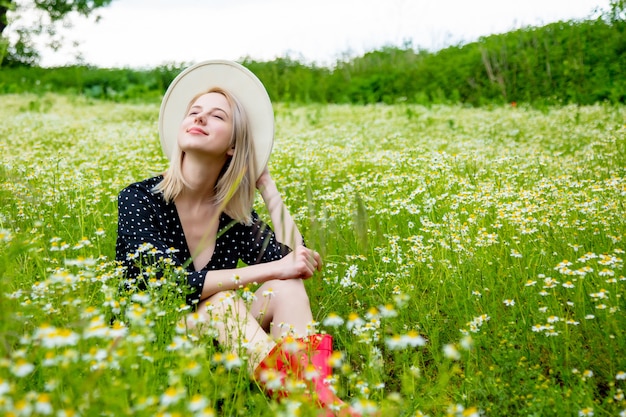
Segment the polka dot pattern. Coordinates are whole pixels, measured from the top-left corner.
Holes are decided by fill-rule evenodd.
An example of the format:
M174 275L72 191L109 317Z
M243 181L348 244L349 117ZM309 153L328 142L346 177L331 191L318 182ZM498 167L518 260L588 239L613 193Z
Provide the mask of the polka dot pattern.
M248 265L268 262L280 259L289 253L291 249L277 241L273 232L266 223L260 220L256 212L252 211L253 224L247 225L237 222L224 213L220 215L219 225L215 248L211 260L199 271L194 270L193 264L189 261L191 257L181 223L174 203L166 203L160 193L155 193L151 190L162 180L163 176L157 176L130 185L120 192L118 198L118 233L116 247L116 259L126 267L128 278L135 278L141 274L132 257L142 245L150 244L163 256L171 258L175 266L185 266L187 273L187 283L191 288L191 293L187 297L187 303L194 306L199 301L207 271L236 268L239 260ZM171 248L175 249L173 254Z

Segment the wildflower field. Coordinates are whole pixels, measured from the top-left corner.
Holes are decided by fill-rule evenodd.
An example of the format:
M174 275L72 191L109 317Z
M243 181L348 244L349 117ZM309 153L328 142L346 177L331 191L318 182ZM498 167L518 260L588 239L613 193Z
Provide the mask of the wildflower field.
M275 105L277 129L270 169L309 245L322 252L326 269L307 282L317 330L335 336L335 389L364 413L385 416L626 416L626 274L624 270L626 178L626 107L603 105L534 109L522 106L467 108L461 106L373 105ZM0 416L241 416L317 415L304 398L297 396L281 403L270 401L247 375L245 356L219 350L209 335L193 336L176 324L188 311L173 279L156 280L146 293L127 294L117 291L121 273L114 261L118 192L126 185L165 170L157 132L158 104L115 104L61 95L6 95L0 97L0 391ZM245 299L254 288L242 288L237 294Z

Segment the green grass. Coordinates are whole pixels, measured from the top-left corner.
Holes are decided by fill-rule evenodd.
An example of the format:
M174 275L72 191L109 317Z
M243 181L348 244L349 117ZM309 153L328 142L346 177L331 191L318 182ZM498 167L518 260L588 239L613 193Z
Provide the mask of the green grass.
M377 409L382 416L494 415L626 415L626 338L624 253L626 176L626 108L622 106L557 107L538 110L522 107L466 108L459 106L423 107L411 105L337 106L276 104L277 135L270 169L309 244L325 256L325 272L306 282L319 329L333 334L344 363L335 370L340 396ZM184 313L181 296L171 285L151 292L146 299L122 298L116 291L120 274L114 263L117 193L128 184L165 170L157 133L158 106L107 103L66 96L4 95L0 103L0 197L0 413L7 415L138 415L295 415L296 400L281 404L269 401L241 368L223 357L209 336L183 338L174 325ZM316 415L303 403L299 415ZM114 315L120 319L115 327L106 326ZM344 323L332 325L333 313Z

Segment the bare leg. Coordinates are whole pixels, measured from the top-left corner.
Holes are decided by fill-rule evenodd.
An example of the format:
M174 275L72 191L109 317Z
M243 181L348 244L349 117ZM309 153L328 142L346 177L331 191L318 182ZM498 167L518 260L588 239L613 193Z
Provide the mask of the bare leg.
M212 331L217 330L217 338L220 344L230 351L237 352L240 348L245 346L248 356L248 362L252 372L260 362L271 350L276 345L259 324L242 300L236 297L235 293L230 291L224 291L211 296L199 304L197 312L187 316L187 325L189 329L201 332L208 329Z
M303 281L299 279L291 279L289 280L274 280L265 282L255 293L257 298L251 305L250 312L259 322L264 330L272 335L273 339L280 339L291 331L297 338L309 334L309 327L313 319L308 296Z

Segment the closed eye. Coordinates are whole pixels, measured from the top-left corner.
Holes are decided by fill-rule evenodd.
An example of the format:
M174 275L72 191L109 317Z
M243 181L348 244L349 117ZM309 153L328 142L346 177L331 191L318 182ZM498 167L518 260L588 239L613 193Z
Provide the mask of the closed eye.
M194 105L189 110L188 116L194 116L200 114L202 109L200 106Z

